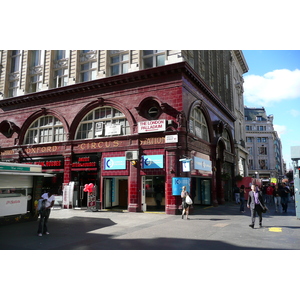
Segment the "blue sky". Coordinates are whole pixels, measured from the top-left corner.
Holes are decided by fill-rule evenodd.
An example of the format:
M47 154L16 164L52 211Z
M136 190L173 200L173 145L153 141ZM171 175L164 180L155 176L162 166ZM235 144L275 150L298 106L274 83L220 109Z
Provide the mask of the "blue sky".
M289 170L291 146L300 146L300 50L243 50L243 53L249 67L249 71L244 74L244 104L249 107L264 107L266 111L267 115L274 115L274 119L273 124L281 139L282 145L283 157Z

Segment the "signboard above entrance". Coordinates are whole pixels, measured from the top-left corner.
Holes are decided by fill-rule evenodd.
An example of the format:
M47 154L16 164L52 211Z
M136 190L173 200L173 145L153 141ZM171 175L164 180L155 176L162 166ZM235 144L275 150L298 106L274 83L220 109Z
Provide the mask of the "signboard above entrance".
M166 129L166 120L164 119L162 120L153 120L138 122L138 133L143 133L154 132L165 131Z

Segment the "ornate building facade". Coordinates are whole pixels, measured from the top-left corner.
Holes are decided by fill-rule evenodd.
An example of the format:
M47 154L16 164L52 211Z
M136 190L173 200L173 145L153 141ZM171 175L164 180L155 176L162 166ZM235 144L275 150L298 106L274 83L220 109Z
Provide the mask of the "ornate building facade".
M162 206L167 214L177 214L180 208L181 200L178 188L187 184L196 205L216 205L224 203L231 194L224 193L224 186L239 172L237 165L246 152L238 141L243 139L242 132L236 139L235 132L242 124L235 125L237 120L241 120L242 90L241 75L248 69L241 51L159 50L32 50L0 51L0 148L2 161L12 161L42 165L43 171L56 175L44 183L44 188L54 187L58 195L71 181L74 185L74 195L71 201L71 207L88 207L88 199L82 188L92 182L96 188L96 197L101 208L123 207L133 212L144 211L155 207L156 194L162 194ZM229 178L224 178L224 174L229 174Z
M274 115L267 115L267 114L264 108L253 108L245 107L245 114L246 144L249 154L249 176L260 178L266 183L277 183L279 179L284 173L281 142L276 131L274 130L273 123Z

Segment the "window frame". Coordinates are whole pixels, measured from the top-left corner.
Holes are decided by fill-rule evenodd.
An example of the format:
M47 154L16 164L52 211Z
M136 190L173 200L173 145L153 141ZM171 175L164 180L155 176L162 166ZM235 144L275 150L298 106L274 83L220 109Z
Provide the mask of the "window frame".
M142 56L143 68L145 69L152 68L165 65L167 57L167 50L142 50ZM162 56L164 56L163 63L163 64L158 63L158 58ZM145 66L147 65L145 60L147 60L151 61L151 66ZM152 53L147 53L149 54L144 53L147 51L152 51Z
M207 122L205 116L200 108L196 106L196 107L193 108L191 113L190 116L189 124L190 126L190 132L196 136L197 137L207 142L210 142L209 130ZM200 118L196 118L199 116L200 116ZM196 125L200 125L201 126L196 126Z
M123 136L131 134L131 130L130 125L124 113L121 111L111 106L101 106L103 107L98 107L88 112L82 119L79 123L76 130L75 135L75 140L100 139L113 136ZM106 130L106 125L112 125L116 127L115 125L120 125L119 130L117 127L116 132L120 130L119 134L112 131L111 134L107 134L107 130L110 130L108 126Z
M67 137L65 129L62 122L56 117L52 115L46 115L40 117L33 121L27 130L25 135L24 142L25 145L32 145L49 143L62 142L66 141L66 137ZM62 132L54 133L58 130L59 132L62 128ZM49 120L51 117L52 119L51 124ZM35 143L34 139L38 139ZM46 134L44 133L51 133L52 134ZM58 139L54 138L58 136ZM60 138L62 135L62 139Z
M22 52L21 50L13 50L11 51L10 62L10 68L8 88L8 96L10 97L14 97L18 95L18 91L20 82L20 72L22 56ZM14 51L18 52L14 54Z
M97 79L98 62L97 57L97 50L82 50L80 51L79 60L79 81L82 82L86 82ZM87 65L87 69L82 69L83 65ZM83 77L87 76L87 78ZM94 66L92 65L95 64Z
M69 50L54 50L54 53L53 58L54 56L53 64L53 68L52 83L54 88L66 86L68 85L69 71L68 65L69 61ZM58 74L61 72L63 74Z
M109 50L109 68L110 76L120 75L121 74L125 74L129 72L130 62L130 51L128 50ZM118 72L114 73L113 70L114 67L118 67ZM114 58L118 58L118 61L114 62L112 62L113 57ZM123 59L124 54L125 55L127 55L127 59ZM124 70L123 67L126 66L127 64L127 70Z

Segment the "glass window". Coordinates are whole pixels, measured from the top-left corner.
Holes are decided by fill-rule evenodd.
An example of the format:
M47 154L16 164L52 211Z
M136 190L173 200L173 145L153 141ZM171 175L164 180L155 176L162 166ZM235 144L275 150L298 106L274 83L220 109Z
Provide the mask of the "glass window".
M229 135L228 131L226 130L224 130L222 136L225 142L226 146L227 149L225 149L229 152L231 152L232 151L231 146Z
M111 50L110 53L110 69L111 75L115 75L127 73L129 68L129 51L127 50Z
M21 54L20 50L14 50L12 51L11 62L11 73L18 72L20 69L20 62Z
M55 53L55 59L56 61L68 58L68 54L69 50L56 50Z
M82 64L81 65L81 74L80 79L81 77L81 82L89 81L92 80L96 79L96 61L94 62L90 62Z
M164 50L143 50L143 64L145 69L148 68L156 67L160 66L165 65L166 55L166 51Z
M20 71L21 51L19 50L12 50L11 53L11 62L9 80L9 89L8 93L9 97L12 97L17 96L18 88L19 85Z
M80 59L80 82L84 82L92 80L95 80L97 76L97 51L95 50L81 50Z
M41 65L41 52L43 51L39 50L35 50L31 51L31 67L37 66Z
M267 155L267 148L262 146L263 147L258 147L258 153L261 155Z
M32 92L36 92L41 90L42 86L42 75L35 75L30 77L30 86L29 91Z
M248 167L251 171L253 168L254 170L253 161L252 159L249 159L249 163Z
M68 82L68 69L66 68L62 68L55 71L54 72L53 86L55 87L59 87L66 86Z
M128 135L130 134L130 127L128 122L124 114L120 111L112 107L102 107L94 110L88 113L82 120L78 127L76 135L76 140L81 139L88 139L105 137L109 136Z
M32 123L27 132L25 138L25 144L34 144L47 143L65 141L66 137L65 131L61 122L56 117L52 116L43 116L37 120Z
M267 160L262 159L260 160L259 161L259 168L262 169L268 169L267 162Z
M9 97L13 97L17 96L17 92L18 88L19 80L13 80L15 81L10 81L9 86Z
M190 119L190 131L198 137L208 142L209 142L209 137L208 128L205 117L199 108L194 108L196 109L193 109Z
M53 87L59 87L66 86L68 83L68 57L69 51L67 50L56 50L54 56L54 67L53 80Z

